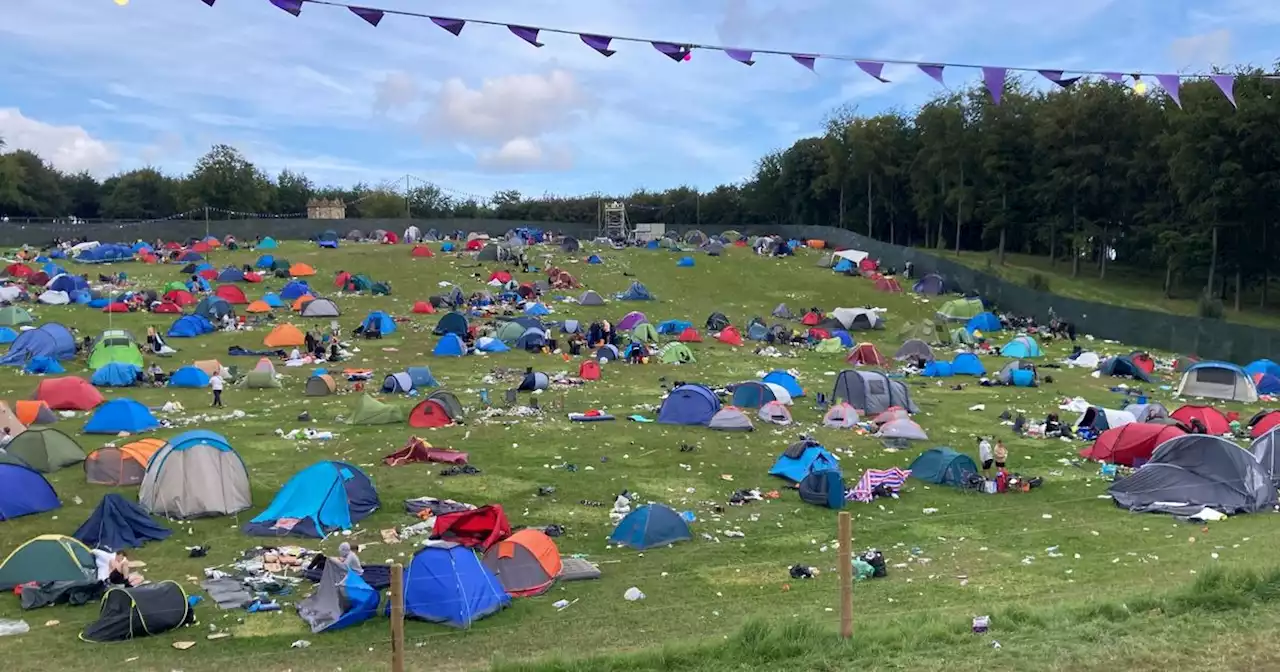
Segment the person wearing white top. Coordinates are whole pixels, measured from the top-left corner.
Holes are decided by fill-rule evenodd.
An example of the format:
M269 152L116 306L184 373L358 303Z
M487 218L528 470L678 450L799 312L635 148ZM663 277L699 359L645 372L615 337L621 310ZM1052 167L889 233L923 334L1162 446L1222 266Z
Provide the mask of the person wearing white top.
M210 386L213 396L212 407L223 407L222 396L222 392L224 388L224 382L220 372L216 372L210 379Z
M994 460L992 445L986 437L980 437L978 446L979 460L984 477L987 476L993 464Z

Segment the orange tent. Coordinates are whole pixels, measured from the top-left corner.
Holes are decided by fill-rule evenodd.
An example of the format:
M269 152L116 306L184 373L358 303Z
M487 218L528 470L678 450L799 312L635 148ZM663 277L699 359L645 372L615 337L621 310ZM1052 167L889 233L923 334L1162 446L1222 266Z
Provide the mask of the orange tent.
M285 323L279 325L272 330L263 341L266 346L275 348L303 346L305 343L305 335L294 325Z
M223 366L217 359L213 360L199 360L192 363L195 367L200 369L208 375L212 376L223 370Z
M143 479L150 459L157 451L167 444L163 439L147 438L117 447L104 447L90 453L84 463L86 479L89 484L113 486L124 486L139 485Z
M289 270L291 277L302 277L313 276L316 274L316 270L312 266L299 262L292 265Z
M50 424L57 421L57 417L49 407L47 403L41 400L19 400L15 402L14 412L20 422L25 425Z
M255 300L246 307L246 311L250 313L267 313L272 310L271 306L263 300Z
M300 311L306 303L315 300L314 296L309 294L305 294L297 298L292 305L292 310L296 311Z
M815 249L824 249L826 245L825 241L817 239L812 239L807 241L806 245L810 248Z
M554 541L542 531L526 528L513 534L487 549L482 560L483 564L495 574L508 594L519 597L540 595L551 587L562 570L562 559Z

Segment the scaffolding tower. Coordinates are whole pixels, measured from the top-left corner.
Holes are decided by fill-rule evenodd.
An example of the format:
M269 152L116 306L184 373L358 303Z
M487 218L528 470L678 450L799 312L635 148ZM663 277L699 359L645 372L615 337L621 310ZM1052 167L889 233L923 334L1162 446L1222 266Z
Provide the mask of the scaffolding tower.
M599 235L614 240L619 240L629 242L634 241L635 231L627 218L626 205L619 201L602 202L599 218Z

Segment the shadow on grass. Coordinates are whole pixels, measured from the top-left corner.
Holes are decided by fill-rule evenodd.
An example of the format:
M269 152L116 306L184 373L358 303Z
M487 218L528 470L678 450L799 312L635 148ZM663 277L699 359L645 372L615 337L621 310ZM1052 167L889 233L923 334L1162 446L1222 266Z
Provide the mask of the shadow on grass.
M811 670L851 669L856 661L891 660L910 667L910 660L941 657L958 646L973 646L976 641L965 618L937 616L935 612L895 618L888 614L883 618L861 616L853 640L841 641L831 627L811 620L750 620L736 633L716 642L669 644L643 650L577 659L564 658L494 664L493 672L626 672L696 670L703 672L788 668ZM1057 606L1034 611L1020 606L998 610L992 614L993 634L1002 638L1038 640L1043 644L1057 640L1064 654L1068 648L1094 645L1092 633L1101 625L1129 624L1125 631L1130 636L1142 636L1143 620L1210 615L1247 610L1280 601L1280 568L1262 572L1210 570L1189 584L1164 594Z

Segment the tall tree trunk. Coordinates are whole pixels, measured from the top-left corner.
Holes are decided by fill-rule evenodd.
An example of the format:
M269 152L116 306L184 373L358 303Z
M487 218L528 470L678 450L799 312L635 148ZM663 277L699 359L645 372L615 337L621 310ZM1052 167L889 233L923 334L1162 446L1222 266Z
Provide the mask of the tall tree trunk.
M998 248L998 264L1004 267L1005 263L1006 234L1007 228L1007 193L1002 193L1002 203L1001 224Z
M1219 227L1215 224L1212 229L1211 242L1211 258L1205 290L1205 294L1212 295L1213 291L1216 272L1216 268L1218 257Z
M892 190L890 193L890 201L888 205L890 244L897 244L896 235L896 210L893 205L892 200Z
M1263 275L1259 303L1259 309L1265 309L1268 301L1269 277L1269 264L1265 263L1262 266ZM1268 223L1262 227L1262 245L1261 250L1263 253L1262 258L1266 260L1269 256L1269 232L1270 224Z
M959 257L961 248L962 212L964 196L963 184L964 182L964 169L962 164L960 170L959 195L957 201L956 227L955 244L955 254Z
M1056 218L1050 222L1050 239L1049 243L1050 261L1051 269L1056 269Z
M1071 277L1074 279L1078 277L1080 268L1080 252L1077 205L1073 199L1072 212L1072 232L1070 248L1072 264Z
M1172 286L1174 266L1174 257L1171 255L1166 258L1166 270L1163 288L1163 296L1167 299L1172 299Z
M1100 250L1099 275L1099 279L1105 279L1107 264L1109 257L1109 247L1107 243L1108 237L1108 228L1104 226L1101 239Z
M868 228L867 233L868 238L874 238L873 231L872 178L869 171L867 176L866 191L867 213L867 224Z
M1238 267L1235 273L1234 306L1235 312L1239 312L1241 308L1243 273Z
M944 173L940 170L939 177L939 190L938 195L939 201L938 216L939 214L938 225L936 231L936 237L933 247L937 249L943 249L943 229L945 222L945 191Z
M845 200L845 187L842 179L839 194L838 227L844 229Z

